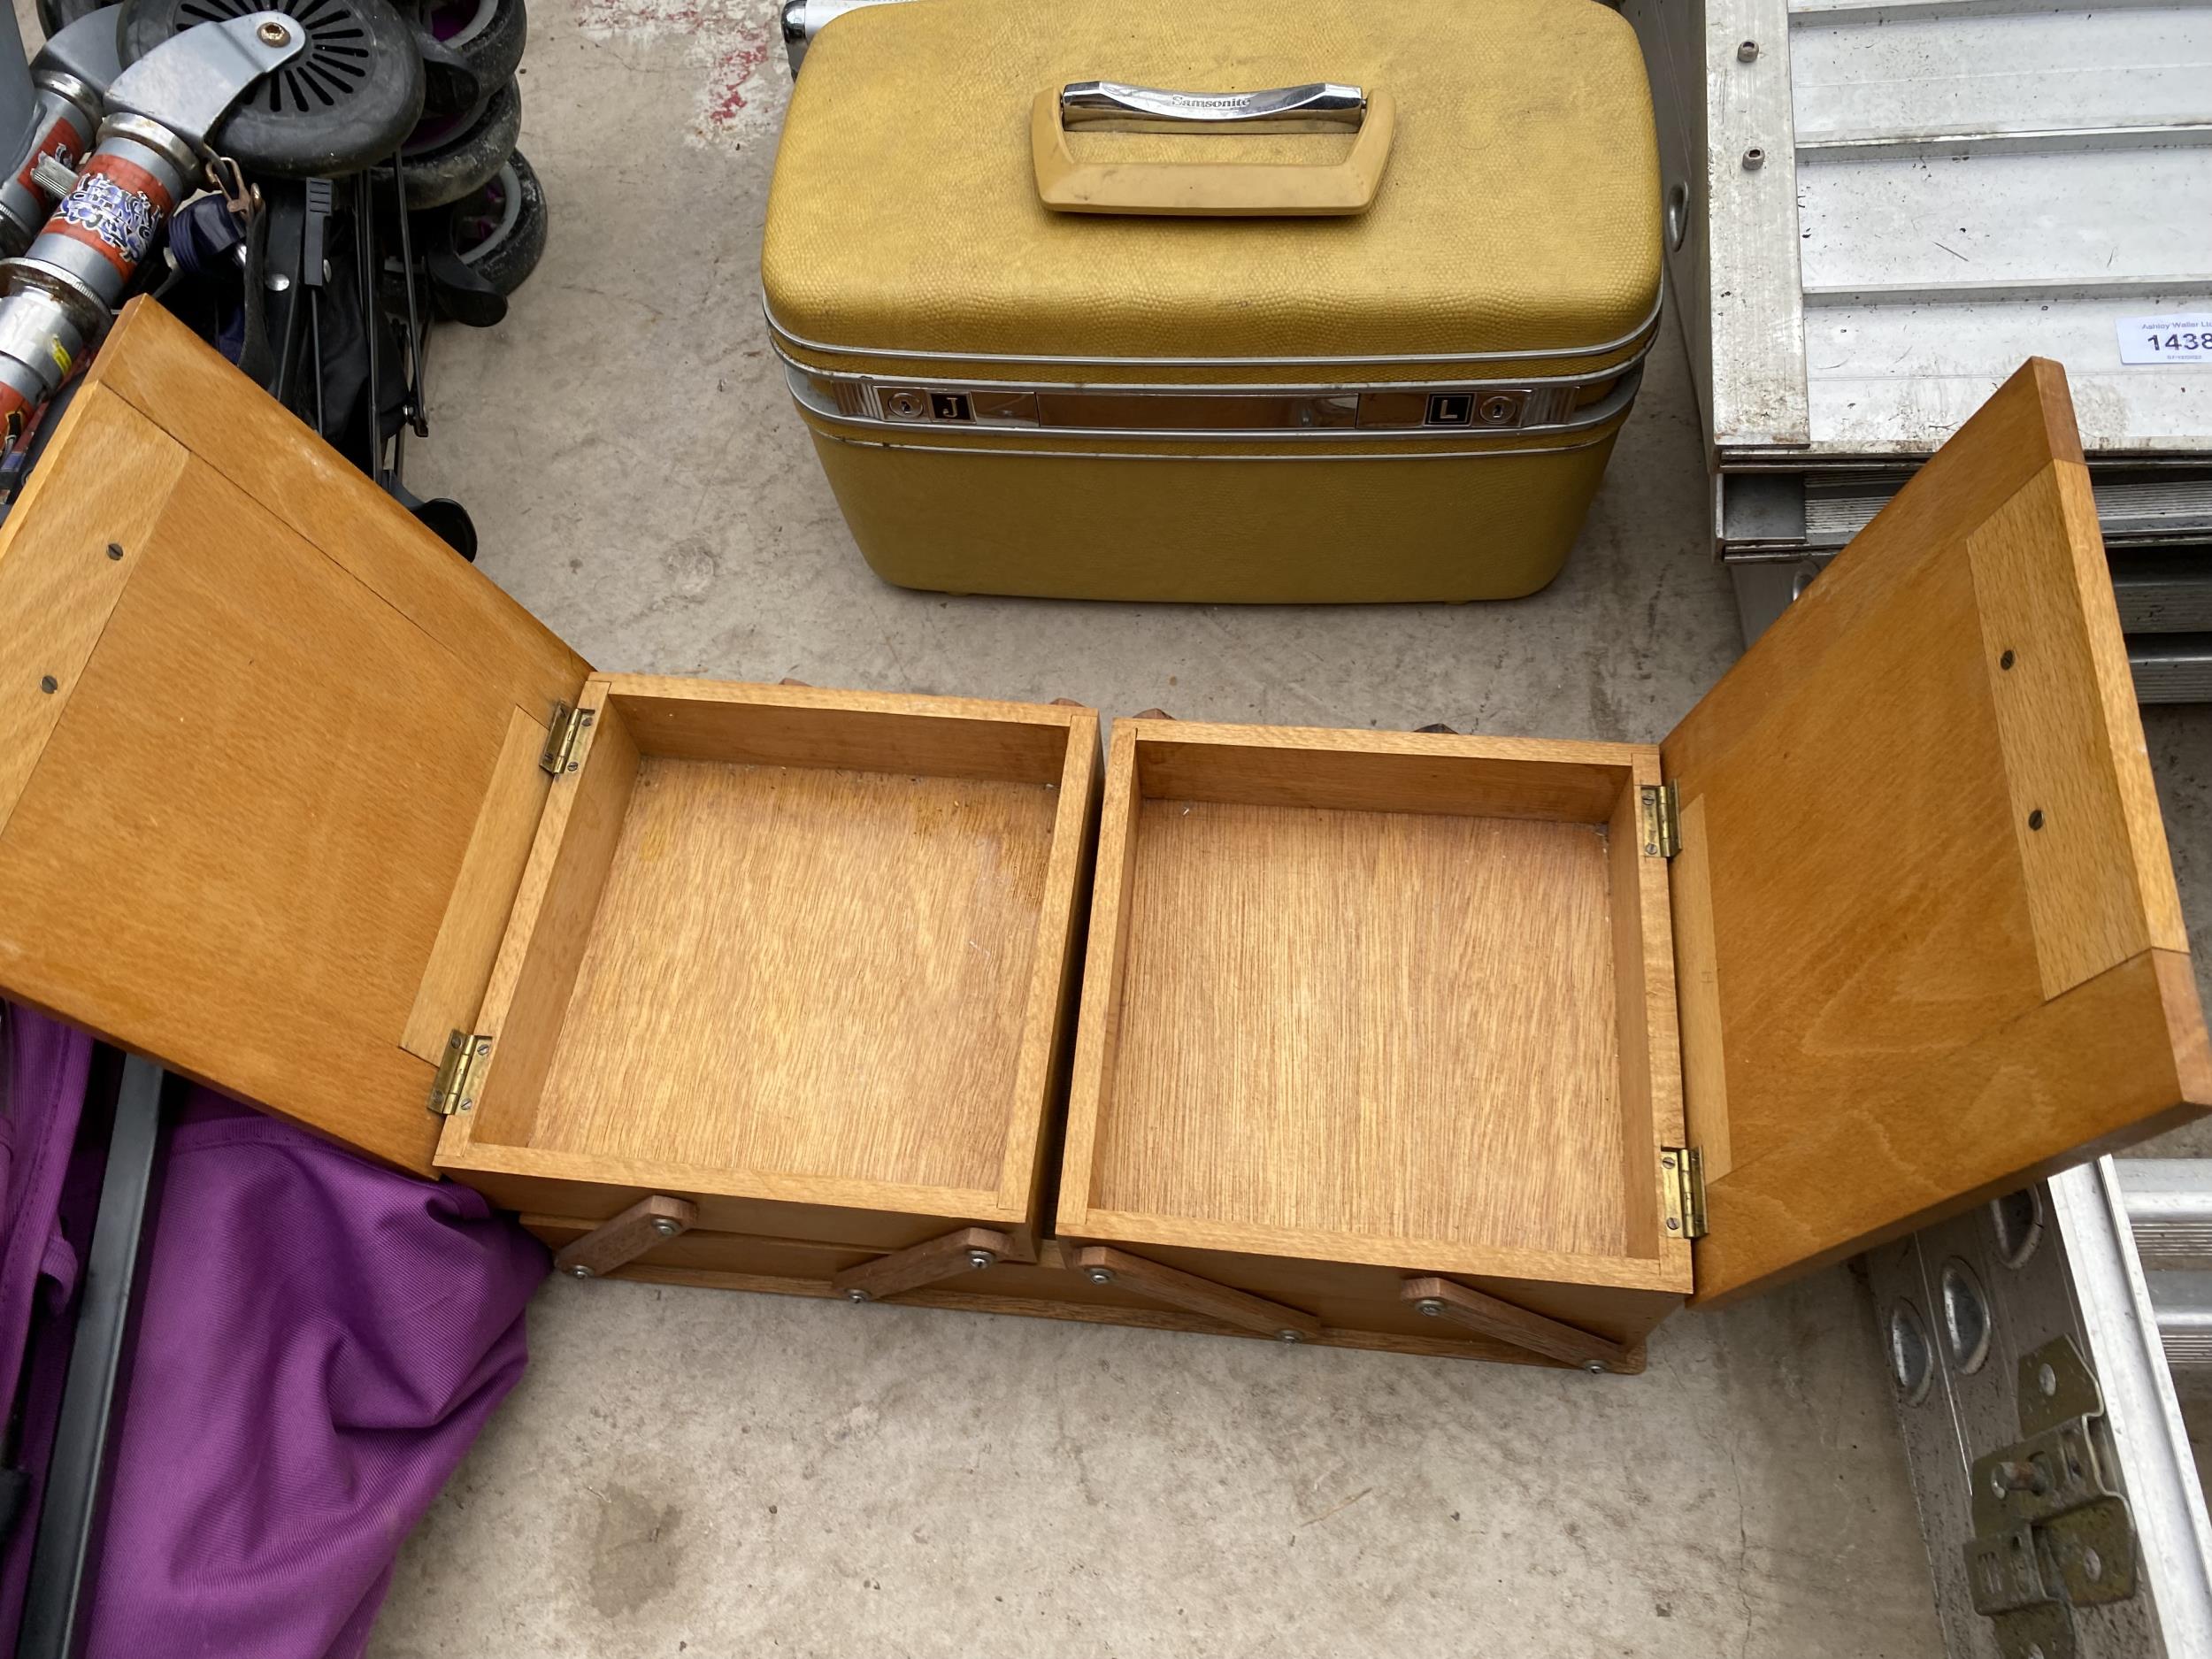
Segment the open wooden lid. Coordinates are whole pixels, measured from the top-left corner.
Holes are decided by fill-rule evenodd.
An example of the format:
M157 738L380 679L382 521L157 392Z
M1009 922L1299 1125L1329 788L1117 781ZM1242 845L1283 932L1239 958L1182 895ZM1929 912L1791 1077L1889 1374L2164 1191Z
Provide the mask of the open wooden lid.
M1725 1300L1876 1243L2183 1121L2212 1104L2212 1063L2088 480L2062 370L2037 358L2001 388L1662 744L1663 773L1678 787L1681 849L1671 867L1689 1136L1703 1151L1709 1233L1696 1246L1696 1302Z
M405 1168L428 1173L441 1122L426 1105L449 1030L473 1020L549 779L536 765L556 701L576 698L589 666L374 485L150 300L127 307L0 534L0 991Z

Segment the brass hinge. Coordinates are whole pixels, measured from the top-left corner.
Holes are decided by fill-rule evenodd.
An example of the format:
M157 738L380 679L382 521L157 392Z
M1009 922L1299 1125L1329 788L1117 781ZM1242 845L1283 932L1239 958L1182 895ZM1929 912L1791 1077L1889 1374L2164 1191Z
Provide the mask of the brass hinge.
M1669 781L1658 786L1643 786L1640 790L1641 822L1645 855L1671 858L1680 851L1678 787L1674 782Z
M1706 1196L1701 1150L1696 1148L1662 1148L1660 1160L1663 1219L1668 1237L1695 1240L1707 1233Z
M544 749L540 758L540 768L557 778L578 769L578 749L583 734L594 723L595 712L557 702Z
M446 1052L436 1074L427 1110L443 1118L472 1108L494 1041L489 1034L470 1034L456 1029L449 1035Z

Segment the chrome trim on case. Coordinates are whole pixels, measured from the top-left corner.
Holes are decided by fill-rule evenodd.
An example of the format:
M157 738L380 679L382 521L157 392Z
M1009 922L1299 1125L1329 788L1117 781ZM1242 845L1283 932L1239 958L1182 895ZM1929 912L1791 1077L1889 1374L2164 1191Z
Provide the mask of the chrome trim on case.
M1067 83L1061 91L1060 110L1063 127L1101 125L1183 131L1193 126L1316 124L1358 127L1363 121L1368 102L1361 87L1321 81L1248 92L1190 92L1140 86L1111 81L1094 80Z
M1641 355L1601 376L1494 382L1384 383L1304 387L1137 386L936 380L926 383L819 370L783 358L787 386L801 409L826 420L891 429L1154 440L1343 441L1371 437L1431 442L1483 432L1508 436L1578 432L1600 426L1624 412L1640 388ZM1605 388L1595 402L1577 405L1582 392Z
M930 385L1009 391L1031 391L1277 396L1325 394L1409 392L1433 388L1584 387L1606 384L1647 357L1653 341L1634 356L1602 369L1578 373L1518 377L1489 380L1457 378L1425 381L1406 380L1253 382L1148 380L1087 382L1077 380L1025 381L951 376L929 376ZM826 380L852 383L906 384L912 377L865 371L829 369L805 363L791 356L772 340L771 349L785 366Z
M841 357L866 357L922 362L1041 364L1108 367L1179 366L1256 367L1409 364L1469 364L1523 361L1598 356L1640 344L1647 353L1655 337L1666 298L1663 277L1649 312L1633 329L1612 340L1589 344L1485 352L1277 357L1064 356L924 349L831 344L794 333L779 321L763 292L762 308L772 343L782 357L784 346Z
M1225 463L1229 462L1285 463L1310 465L1335 462L1426 461L1471 459L1497 459L1572 453L1606 443L1612 434L1601 434L1578 442L1503 449L1442 451L1424 449L1377 453L1331 453L1310 455L1175 454L1071 449L1041 450L892 442L865 438L849 438L829 433L814 434L847 447L897 450L936 456L978 456L990 457L1062 458L1155 462Z

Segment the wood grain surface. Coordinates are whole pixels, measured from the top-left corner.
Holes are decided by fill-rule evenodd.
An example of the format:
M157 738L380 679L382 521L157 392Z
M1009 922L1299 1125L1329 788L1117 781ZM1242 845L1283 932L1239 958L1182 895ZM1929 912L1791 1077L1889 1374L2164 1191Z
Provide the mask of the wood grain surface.
M1623 1188L1622 1223L1624 1254L1664 1261L1686 1290L1692 1268L1688 1241L1666 1235L1656 1172L1660 1148L1684 1145L1682 1071L1667 860L1645 851L1640 791L1661 782L1657 751L1647 750L1618 793L1606 831L1613 965Z
M1657 1257L1562 1252L1482 1242L1270 1226L1094 1209L1081 1213L1079 1229L1064 1202L1059 1210L1063 1236L1136 1245L1158 1256L1167 1248L1260 1261L1278 1258L1303 1271L1319 1264L1409 1272L1440 1272L1463 1279L1482 1278L1667 1293L1680 1298L1691 1290L1689 1266L1663 1250ZM1222 1273L1225 1282L1242 1284L1244 1279L1233 1271Z
M703 1230L879 1252L902 1248L941 1236L952 1225L994 1225L1010 1233L1012 1218L995 1213L995 1194L803 1177L749 1175L740 1171L475 1143L469 1148L465 1179L499 1206L520 1213L558 1214L589 1225L656 1191L683 1196L696 1204Z
M1118 1040L1101 1103L1090 1208L1223 1222L1610 1255L1623 1250L1624 1210L1606 833L1596 825L1146 799L1138 804Z
M591 714L575 772L553 784L484 1006L495 1054L477 1110L449 1119L439 1162L511 1207L572 1215L603 1214L641 1189L687 1195L710 1228L883 1249L920 1243L966 1221L1006 1229L1018 1254L1034 1248L1040 1156L1071 1019L1066 992L1098 771L1094 710L595 674L578 705ZM953 776L758 764L757 756L807 752L797 733L810 721L823 730L818 757L895 760L927 754ZM1003 710L1018 733L985 732L964 757L952 751ZM1016 1036L963 1024L977 1004ZM1042 739L1057 745L1056 767L1032 752ZM988 1049L989 1074L967 1063L976 1044ZM892 728L903 719L916 738L902 750ZM963 776L1012 770L1027 782ZM978 1179L939 1179L955 1165Z
M1086 1234L1099 1204L1097 1191L1101 1131L1122 1029L1140 799L1135 755L1141 720L1115 719L1108 733L1080 981L1077 990L1079 1009L1063 1129L1060 1172L1054 1197L1054 1225L1075 1236Z
M1031 784L647 757L641 763L529 1140L533 1146L745 1170L971 1188L998 1186L1057 802L1056 790Z
M1700 1300L1730 1297L1880 1240L2212 1104L2202 1019L2182 953L2172 883L2062 373L2039 360L2020 372L1908 485L1661 746L1684 803L1685 871L1704 871L1711 927L1678 926L1685 1005L1709 987L1724 1071L1727 1169L1709 1181L1709 1235L1696 1247Z
M108 621L187 461L186 450L142 416L104 389L87 388L73 400L0 532L0 829L4 827Z
M562 1024L611 871L641 759L626 723L608 708L606 681L594 675L574 705L590 722L580 729L573 757L576 769L551 781L475 1026L494 1041L488 1068L479 1081L475 1108L448 1118L438 1152L441 1166L471 1167L474 1143L526 1144L561 1035Z
M507 927L551 781L538 764L547 736L547 722L517 709L511 711L510 723L402 1040L403 1048L435 1064L443 1056L451 1031L474 1033L500 944Z
M1706 800L1694 796L1679 809L1681 849L1669 869L1672 900L1671 918L1679 960L1677 993L1686 1138L1680 1144L1700 1148L1707 1182L1717 1181L1732 1167L1717 956L1713 935L1709 833L1705 822Z
M1063 699L1057 703L1077 711L1065 734L1049 857L1046 868L1029 991L1025 1008L998 1190L1002 1208L1025 1210L1025 1218L1015 1230L1018 1249L1032 1253L1050 1217L1044 1212L1049 1171L1060 1148L1069 1066L1077 1022L1084 921L1090 893L1101 780L1099 724L1096 711Z
M102 387L130 404L249 498L279 518L432 639L467 659L486 680L511 687L515 703L542 718L554 701L571 701L591 666L499 587L467 563L364 473L150 297L127 303L87 373L88 387Z
M2053 465L2033 478L1965 539L2008 792L2013 842L2022 867L2043 994L2053 998L2146 949L2186 949L2188 941L2119 629L2095 626L2092 597L2103 598L2110 581L2085 467Z
M1068 731L1085 716L1095 726L1094 711L1071 715L1048 706L949 696L620 675L608 676L609 696L648 752L665 758L738 762L1052 784L1060 779Z
M401 1044L515 710L517 688L449 650L196 459L179 475L0 841L0 987L135 1049L408 1168L427 1172L439 1120L425 1110L434 1067Z
M1605 823L1639 757L1649 762L1648 747L1473 735L1171 722L1163 716L1160 722L1133 721L1140 785L1148 796L1238 803Z
M588 669L565 645L161 308L143 298L125 308L0 539L0 668L31 650L33 703L0 692L0 989L401 1166L428 1173L439 1121L425 1110L434 1064L403 1046L434 1015L418 1003L512 724L574 695ZM438 1000L482 971L448 935Z

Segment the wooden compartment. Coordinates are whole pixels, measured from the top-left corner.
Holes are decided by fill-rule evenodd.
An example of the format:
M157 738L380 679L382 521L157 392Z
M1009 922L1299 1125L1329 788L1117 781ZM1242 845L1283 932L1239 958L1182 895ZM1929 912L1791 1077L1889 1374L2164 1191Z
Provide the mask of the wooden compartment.
M569 1222L604 1220L625 1193L678 1194L696 1202L700 1228L882 1249L920 1243L966 1223L1007 1231L1021 1256L1033 1255L1039 1183L1093 794L1095 718L1087 710L597 675L585 686L574 769L551 789L476 1026L493 1047L472 1102L449 1119L436 1160L565 1239Z
M2212 1063L2063 377L2039 362L2005 386L1660 744L1631 745L1117 721L1101 786L1097 718L1087 709L601 675L155 305L127 307L0 532L0 991L416 1173L451 1175L521 1212L566 1271L1632 1371L1652 1325L1679 1303L1738 1297L2179 1121L2212 1103Z
M1295 1304L1333 1328L1433 1340L1447 1328L1401 1297L1409 1273L1541 1282L1518 1305L1632 1341L1692 1289L1688 1244L1661 1214L1658 1159L1682 1137L1664 861L1643 853L1642 794L1661 783L1655 747L1215 726L1141 719L1116 721L1057 1229L1064 1238L1142 1247L1146 1257Z

